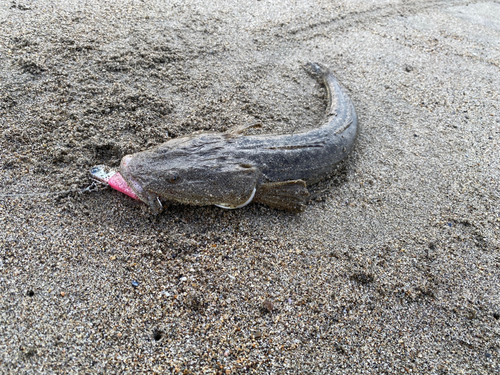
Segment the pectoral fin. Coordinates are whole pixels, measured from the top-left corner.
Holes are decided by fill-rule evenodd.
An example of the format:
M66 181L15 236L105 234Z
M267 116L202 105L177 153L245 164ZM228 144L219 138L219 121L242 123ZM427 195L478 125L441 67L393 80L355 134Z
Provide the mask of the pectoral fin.
M302 211L305 206L307 197L309 196L305 181L301 180L291 180L291 181L264 183L258 189L255 196L254 201L265 204L271 207L284 210L295 211Z
M222 204L215 204L215 206L226 209L235 209L244 207L251 203L254 198L256 192L256 188L254 188L249 198L243 203L238 205Z

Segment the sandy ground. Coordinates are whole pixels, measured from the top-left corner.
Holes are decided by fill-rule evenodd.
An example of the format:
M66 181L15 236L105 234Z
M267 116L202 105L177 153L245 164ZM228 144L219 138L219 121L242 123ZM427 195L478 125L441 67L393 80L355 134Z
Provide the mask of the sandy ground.
M0 2L0 372L5 373L177 373L382 374L386 373L481 374L500 373L500 189L500 2L463 1L279 1L77 1L13 1ZM86 191L89 167L100 163L116 166L124 155L200 129L223 131L242 123L263 122L262 133L286 133L313 127L323 118L325 91L300 68L309 60L329 65L349 92L359 114L360 132L356 149L336 176L314 188L314 198L302 214L290 214L254 204L237 211L172 205L156 218L144 206L113 190Z

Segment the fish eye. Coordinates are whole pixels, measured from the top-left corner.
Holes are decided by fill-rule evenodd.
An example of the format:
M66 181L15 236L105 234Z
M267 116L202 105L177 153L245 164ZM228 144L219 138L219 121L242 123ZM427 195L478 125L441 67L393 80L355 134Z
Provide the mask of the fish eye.
M180 182L181 179L178 174L173 174L169 176L168 181L171 183L176 183Z

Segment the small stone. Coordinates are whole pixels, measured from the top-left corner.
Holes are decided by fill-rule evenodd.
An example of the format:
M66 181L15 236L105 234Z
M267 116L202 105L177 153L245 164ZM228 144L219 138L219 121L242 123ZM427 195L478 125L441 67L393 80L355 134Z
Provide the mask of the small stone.
M409 65L405 65L404 69L406 72L410 72L413 71L414 68L413 67Z
M155 341L159 341L163 337L163 333L159 330L154 330L153 333L153 338Z
M63 298L65 296L65 292L60 292L60 294Z
M132 280L132 285L135 289L136 288L139 286L139 282L134 280L133 282Z
M269 300L265 300L263 303L263 306L264 310L270 313L274 310L274 306L273 302Z

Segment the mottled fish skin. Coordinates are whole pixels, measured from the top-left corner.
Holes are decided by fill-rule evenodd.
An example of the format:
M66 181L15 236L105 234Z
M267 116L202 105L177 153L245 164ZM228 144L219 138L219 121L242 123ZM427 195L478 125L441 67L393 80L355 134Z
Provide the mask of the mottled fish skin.
M162 208L158 197L171 201L194 205L216 205L226 208L237 208L254 201L280 209L299 211L303 209L308 196L307 185L314 184L333 173L336 165L348 155L354 145L358 129L356 112L350 99L328 68L318 63L308 63L305 67L307 71L325 84L328 100L325 120L317 129L301 133L280 135L243 135L245 128L234 129L226 133L205 132L195 133L170 140L149 150L126 156L122 159L120 170L121 174L140 199L148 204L154 213L160 212Z

